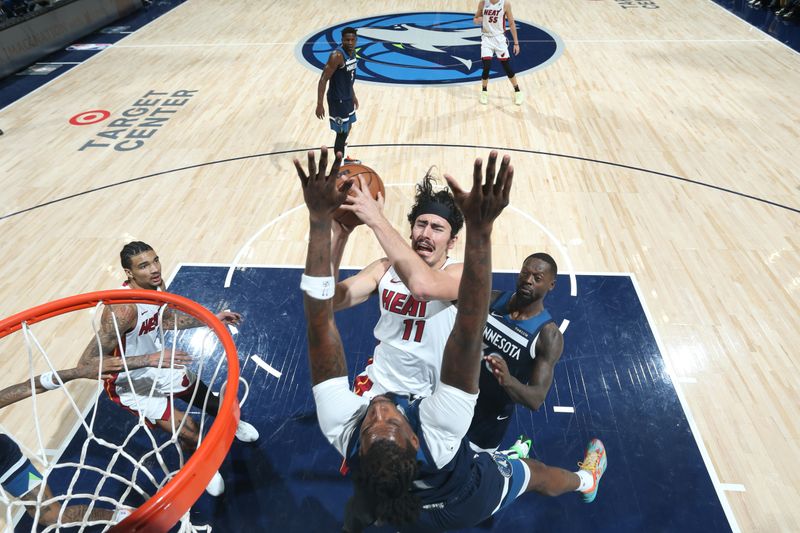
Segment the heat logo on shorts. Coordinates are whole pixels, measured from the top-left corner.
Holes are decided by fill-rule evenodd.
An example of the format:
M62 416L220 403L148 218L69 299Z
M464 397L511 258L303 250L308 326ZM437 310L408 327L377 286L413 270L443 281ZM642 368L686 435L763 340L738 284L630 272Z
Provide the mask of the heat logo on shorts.
M296 55L300 61L319 71L323 69L331 52L341 43L341 30L350 25L358 30L356 55L358 59L356 82L408 85L437 85L471 83L481 79L482 67L480 48L481 28L473 23L474 13L423 12L384 15L348 21L318 31L301 41L296 48ZM558 58L563 50L563 44L559 37L545 29L516 20L520 51L518 56L513 55L510 31L506 30L511 56L511 64L516 74L544 67ZM493 60L490 78L506 76L498 61Z

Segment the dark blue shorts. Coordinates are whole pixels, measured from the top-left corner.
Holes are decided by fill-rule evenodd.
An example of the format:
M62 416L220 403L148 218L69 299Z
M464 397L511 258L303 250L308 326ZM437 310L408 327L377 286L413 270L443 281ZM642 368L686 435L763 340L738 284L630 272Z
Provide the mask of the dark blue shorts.
M354 103L352 99L341 100L328 98L328 105L330 128L337 133L348 133L353 123L357 121L354 107Z
M514 412L514 405L501 411L493 410L481 410L477 405L475 410L472 422L467 433L467 437L470 442L479 448L486 450L496 450L501 444L509 426Z
M521 460L509 459L502 454L477 453L474 457L470 479L456 496L445 502L430 502L425 505L419 519L416 523L400 530L404 532L424 533L475 526L498 511L509 505L523 492L529 480L530 475L528 467Z

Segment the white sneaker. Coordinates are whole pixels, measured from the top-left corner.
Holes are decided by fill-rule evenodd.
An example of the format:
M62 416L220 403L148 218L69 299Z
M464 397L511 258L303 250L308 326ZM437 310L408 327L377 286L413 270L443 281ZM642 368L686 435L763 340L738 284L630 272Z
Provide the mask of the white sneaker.
M215 497L220 495L224 492L225 488L224 480L217 470L209 483L206 488L206 492Z
M239 440L243 442L252 442L256 441L259 437L259 433L254 426L242 420L241 419L236 429L235 437Z
M479 99L480 103L485 105L488 104L488 92L482 90L480 93L480 97Z
M523 101L523 95L521 91L516 91L514 94L514 101L515 105L522 105Z

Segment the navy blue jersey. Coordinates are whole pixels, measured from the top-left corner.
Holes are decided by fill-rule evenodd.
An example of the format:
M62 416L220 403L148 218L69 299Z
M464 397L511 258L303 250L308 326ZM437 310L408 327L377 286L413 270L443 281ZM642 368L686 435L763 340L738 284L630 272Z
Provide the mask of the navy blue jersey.
M459 494L472 475L472 461L473 453L466 438L462 438L459 450L450 462L440 469L436 466L423 434L419 413L420 399L409 400L406 396L387 394L407 419L412 429L417 436L420 444L417 454L417 459L420 464L419 474L413 484L412 490L420 499L423 505L435 505L452 500ZM358 424L348 444L347 465L354 471L359 468L359 456L361 423Z
M509 317L508 304L514 293L506 291L502 293L492 305L483 334L483 355L498 355L503 357L508 366L510 374L523 383L528 383L531 377L535 355L535 341L542 328L554 320L546 309L537 315L525 320L517 321ZM499 384L485 363L481 369L479 386L480 392L476 406L476 411L491 412L498 414L510 414L514 402Z
M523 484L527 481L526 467L518 460L510 460L503 454L474 453L470 448L468 439L463 438L455 455L443 468L437 468L423 433L419 412L420 400L409 401L406 397L388 395L404 414L419 440L420 445L417 454L420 468L411 490L421 500L422 510L417 522L400 529L403 533L410 532L417 533L457 529L476 525L515 500L524 490ZM347 464L356 471L359 467L359 424L352 436L347 449ZM375 519L367 515L353 515L353 524L365 516L369 517L363 526Z
M356 57L354 51L352 55L348 55L346 51L340 46L335 50L339 51L344 59L344 64L336 69L330 79L327 95L329 100L352 100L353 96L353 85L356 73Z

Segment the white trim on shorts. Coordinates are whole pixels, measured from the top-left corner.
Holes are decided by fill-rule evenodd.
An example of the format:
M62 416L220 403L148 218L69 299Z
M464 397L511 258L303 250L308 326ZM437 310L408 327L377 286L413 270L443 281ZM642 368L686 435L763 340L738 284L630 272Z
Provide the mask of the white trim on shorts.
M511 501L515 500L525 492L530 481L531 475L529 466L523 461L519 460L520 465L524 468L525 476L523 482L520 487L518 494L514 495ZM506 500L507 494L508 494L510 477L504 477L504 484L502 492L497 505L491 513L493 515L498 511Z

